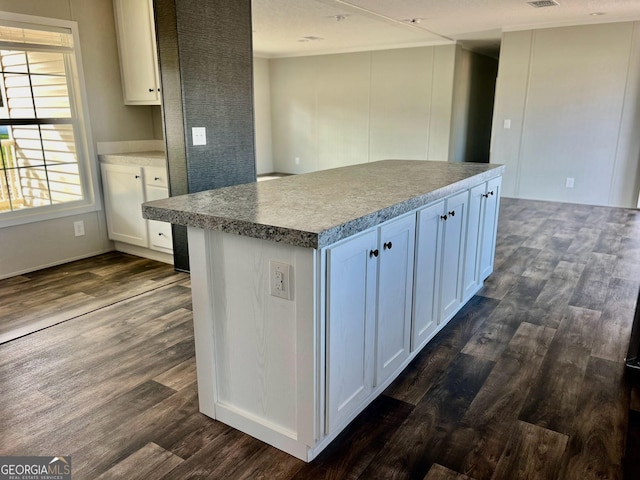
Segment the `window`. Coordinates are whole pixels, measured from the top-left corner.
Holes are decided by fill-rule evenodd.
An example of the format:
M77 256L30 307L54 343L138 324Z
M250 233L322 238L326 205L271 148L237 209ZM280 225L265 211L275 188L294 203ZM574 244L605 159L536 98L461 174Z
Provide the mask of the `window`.
M75 23L35 18L36 23L15 20L33 20L34 17L0 15L0 225L7 225L71 214L94 209L94 190L89 159L91 150L82 107L82 89Z

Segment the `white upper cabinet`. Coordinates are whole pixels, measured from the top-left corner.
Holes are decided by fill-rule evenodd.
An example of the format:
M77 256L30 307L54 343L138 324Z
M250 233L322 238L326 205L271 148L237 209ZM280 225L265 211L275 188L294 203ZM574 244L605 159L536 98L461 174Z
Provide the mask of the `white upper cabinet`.
M157 57L155 27L152 0L114 0L115 17L123 88L124 103L131 105L161 105L160 81Z

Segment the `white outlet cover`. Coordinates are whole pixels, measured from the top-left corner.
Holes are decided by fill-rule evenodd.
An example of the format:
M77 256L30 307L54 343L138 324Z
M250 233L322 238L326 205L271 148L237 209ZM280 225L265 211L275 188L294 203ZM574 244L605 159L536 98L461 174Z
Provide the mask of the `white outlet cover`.
M291 265L271 260L269 263L269 273L270 295L288 300L292 300L291 283L291 275L292 269Z
M74 223L74 233L76 237L85 235L84 225L84 221L77 221L75 222Z

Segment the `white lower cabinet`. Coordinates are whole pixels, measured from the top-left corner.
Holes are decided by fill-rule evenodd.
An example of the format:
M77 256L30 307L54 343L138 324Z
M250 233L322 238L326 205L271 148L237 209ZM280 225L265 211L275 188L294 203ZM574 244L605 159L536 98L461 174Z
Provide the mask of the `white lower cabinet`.
M468 200L468 192L464 191L420 210L417 216L416 254L412 334L412 350L418 349L430 339L444 322L449 320L462 304L462 279Z
M495 253L497 230L499 207L499 199L501 184L501 176L488 181L486 191L483 197L483 215L482 228L479 236L481 245L479 267L481 284L493 271Z
M377 259L371 254L377 247L377 232L371 231L327 250L327 340L326 357L327 395L326 434L331 433L338 427L368 398L372 391L373 381L376 287Z
M145 189L146 201L152 201L166 198L169 196L168 185L168 179L165 168L155 167L144 167ZM171 223L148 220L149 244L150 249L172 254L173 249Z
M465 262L463 282L463 299L468 300L478 289L486 278L492 273L494 261L501 177L497 177L470 189L469 194L468 222L467 227L468 231L465 252Z
M411 310L415 229L414 214L392 220L365 234L354 237L327 250L327 420L326 425L327 433L331 433L353 414L369 397L374 387L379 386L404 364L410 353Z
M391 383L428 342L479 288L493 261L500 184L498 177L475 185L318 250L223 232L190 227L188 232L190 256L202 260L193 264L191 272L200 411L309 462L333 441L347 425ZM274 260L291 265L292 299L288 300L270 295L269 264Z
M379 249L376 333L376 363L374 385L379 386L392 375L408 359L410 352L411 314L414 262L415 228L415 215L410 215L387 223L379 228Z
M456 312L462 304L462 285L461 281L463 270L464 249L466 232L466 225L468 198L468 192L465 191L446 199L446 211L442 220L444 224L442 246L441 282L440 293L439 323L448 321Z
M170 254L172 249L171 223L146 220L142 217L141 205L145 202L169 197L166 169L159 167L138 166L101 163L101 168L106 211L108 234L110 239L115 241L146 248Z
M135 208L145 202L144 184L142 168L138 166L101 164L103 187L106 207L108 234L110 239L134 245L146 247L148 243L147 221L143 218L141 212Z
M483 196L486 192L486 182L469 189L469 204L468 208L467 239L465 250L464 269L462 284L463 284L463 295L464 299L470 298L475 292L481 282L479 262L481 249L481 230L480 226L482 222L483 212L482 205Z

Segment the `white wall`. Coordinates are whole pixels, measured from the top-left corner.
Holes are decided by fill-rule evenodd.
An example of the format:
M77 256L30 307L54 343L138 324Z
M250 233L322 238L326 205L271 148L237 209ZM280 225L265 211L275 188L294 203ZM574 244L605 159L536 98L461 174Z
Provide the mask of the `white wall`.
M271 93L269 67L269 60L262 58L254 57L253 67L254 83L254 111L256 162L257 175L274 172L272 149L271 106Z
M152 139L157 135L157 127L154 131L154 115L152 107L128 106L123 104L112 4L111 0L0 0L0 11L72 20L78 23L93 142ZM0 231L3 247L0 253L0 278L6 277L110 250L112 246L107 238L106 225L103 210L92 213L14 227L3 227ZM86 235L82 237L73 237L73 221L84 220ZM97 169L97 157L92 159Z
M503 193L508 196L578 203L631 207L637 205L640 147L640 23L620 23L505 33L503 37L496 94L491 161L507 165L503 183ZM575 188L565 188L566 177L575 178ZM511 129L502 128L506 119L511 121Z
M456 45L279 59L270 60L273 154L273 162L276 172L301 173L389 158L422 159L448 161L449 152Z

